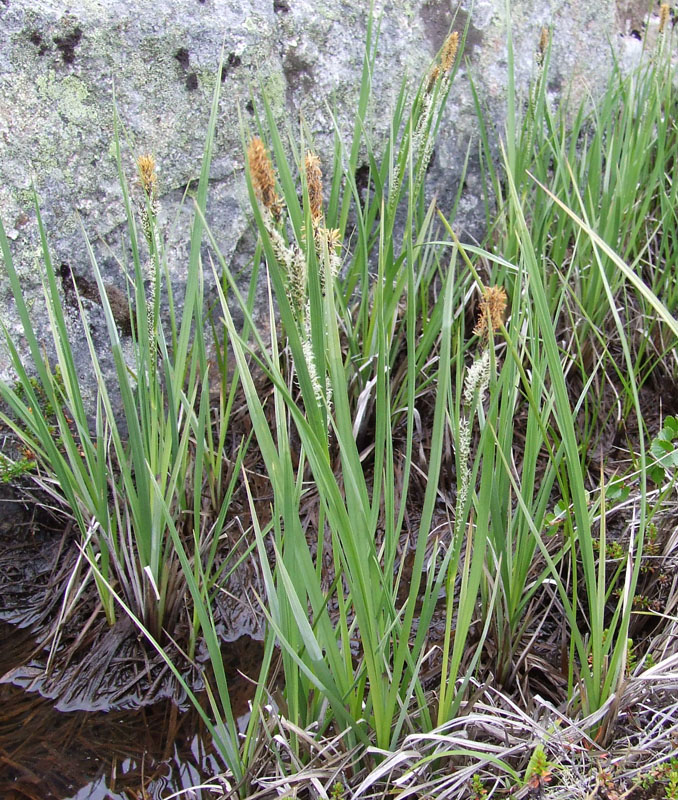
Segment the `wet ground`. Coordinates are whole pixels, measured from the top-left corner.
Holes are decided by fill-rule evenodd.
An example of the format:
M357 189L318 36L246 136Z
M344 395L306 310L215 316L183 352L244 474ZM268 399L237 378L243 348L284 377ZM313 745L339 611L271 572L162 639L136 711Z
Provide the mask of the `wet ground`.
M140 662L150 656L122 624L112 631L102 629L90 639L92 661L100 660L107 642L116 642L104 671L109 679L98 693L84 691L70 665L58 665L49 676L44 674L50 651L38 641L58 610L63 580L70 568L69 532L29 504L19 508L11 497L0 509L3 514L0 523L0 800L157 800L205 782L217 789L223 766L215 754L200 716L156 662L137 672L145 678L124 682L130 670L126 660ZM234 714L244 728L254 687L246 675L256 678L262 654L262 644L255 639L231 630L222 647ZM201 666L191 670L191 686L200 686ZM194 797L218 796L206 791Z
M48 641L40 642L58 615L61 599L77 554L74 530L29 502L17 503L17 497L3 498L0 491L0 800L160 800L204 781L217 788L221 769L197 712L184 702L170 673L150 648L143 646L130 623L124 619L109 630L93 597L83 599L60 643L62 656L46 676ZM245 720L254 685L242 675L256 678L261 658L261 644L257 640L258 623L247 616L246 587L254 582L247 575L228 593L228 605L218 611L224 659L236 717ZM560 626L541 625L543 642L529 642L533 654L524 660L521 687L525 695L538 693L558 706L568 688L557 683L561 668ZM606 453L605 469L625 474L629 453L635 451L633 416L620 427L617 420L610 416L596 441L596 452ZM664 600L668 589L661 588L664 570L643 572L639 591L652 602ZM650 392L646 392L650 436L656 434L664 408ZM404 537L402 585L406 593L411 575L413 538ZM657 515L658 544L676 528L675 508L665 520ZM629 522L623 516L608 515L608 535L619 531L620 538ZM442 641L445 610L441 605L441 617L431 621L431 642ZM199 655L190 675L191 686L199 686L201 670L207 660ZM449 526L449 509L441 508L434 528ZM317 513L314 496L309 492L306 512L312 520ZM433 662L422 666L436 679L440 666ZM268 487L262 480L257 492L268 505ZM593 488L601 467L593 457ZM649 632L633 629L635 641L640 642ZM414 502L408 517L416 528L417 513ZM424 488L414 487L411 497L423 497ZM444 480L453 484L452 461ZM205 790L196 797L220 796ZM488 639L487 652L492 657L492 643ZM665 396L678 397L675 388ZM671 581L675 565L666 574Z
M112 709L108 712L58 711L54 699L43 697L34 682L30 666L14 673L16 682L33 688L5 681L0 687L0 797L4 800L119 800L155 800L206 781L217 787L222 766L211 748L209 737L198 714L191 706L167 700L130 711ZM232 649L230 684L234 713L243 726L246 722L252 686L234 667L245 667L247 659L253 667L260 656L260 643L244 637L228 646ZM7 623L0 623L0 674L11 672L22 658L30 657L35 642L29 632Z
M30 632L7 623L0 623L0 674L14 681L0 684L0 797L4 800L67 800L106 800L157 799L205 781L218 785L214 778L223 768L210 746L209 736L196 710L188 704L177 704L170 699L134 710L112 709L108 712L74 711L65 712L57 710L54 699L44 697L40 692L40 670L31 666L30 656L35 644ZM243 728L246 723L253 687L240 670L256 667L261 656L261 644L247 637L228 644L231 651L229 682L234 714ZM22 669L15 670L22 659L29 664Z

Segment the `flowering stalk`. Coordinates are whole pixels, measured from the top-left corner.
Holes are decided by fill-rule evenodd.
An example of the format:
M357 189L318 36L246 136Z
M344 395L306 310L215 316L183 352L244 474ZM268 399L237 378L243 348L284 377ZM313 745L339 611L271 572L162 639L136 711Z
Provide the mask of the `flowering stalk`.
M492 286L486 288L480 301L478 320L473 332L486 342L489 340L490 332L498 331L503 323L507 302L507 298L505 290L502 287Z
M303 246L287 244L279 229L284 204L275 189L275 177L272 164L261 139L255 137L249 144L247 154L250 173L254 190L261 208L264 225L268 233L277 262L282 269L287 296L296 322L315 395L319 403L330 401L331 389L328 377L322 387L312 345L306 247L314 247L320 267L319 280L323 297L328 280L332 282L340 268L340 259L337 253L340 235L338 230L327 228L324 224L322 174L319 158L314 153L308 152L303 163L307 189L311 222L311 231L304 234Z
M150 250L153 251L153 222L159 210L159 206L157 194L157 177L155 159L151 154L138 156L137 163L139 178L139 183L143 191L143 197L139 202L139 210L143 231Z
M661 3L659 11L659 21L657 38L655 52L655 56L660 56L666 51L668 32L667 26L670 20L670 5L667 3Z
M446 39L441 50L439 63L434 63L429 71L425 84L416 125L412 134L411 149L416 171L415 182L415 195L420 190L433 151L433 140L431 134L431 120L439 113L448 93L453 69L456 60L459 44L459 32L453 31ZM398 201L398 195L403 175L402 173L395 173L392 179L389 191L389 210L393 211Z
M480 356L476 358L468 369L464 381L463 402L466 412L460 419L459 426L458 449L460 474L455 513L456 525L460 524L465 504L467 499L471 473L471 425L473 417L489 385L491 373L490 351L489 344L492 333L500 329L503 324L507 301L506 291L502 287L493 286L485 288L481 299L478 317L473 333L479 336L482 348Z
M320 161L316 154L307 152L304 162L304 169L308 195L312 229L312 237L318 263L320 265L319 278L321 293L324 298L328 281L331 286L339 270L340 260L336 252L340 243L340 233L338 229L329 229L324 224L322 177ZM323 390L321 386L316 363L312 352L310 320L310 309L307 308L305 324L302 334L302 342L307 362L311 369L311 376L317 400L320 404L323 399ZM331 384L329 376L325 377L324 398L328 405L331 401Z
M281 216L283 204L275 189L275 180L273 167L262 140L258 137L254 137L249 144L247 155L252 182L257 198L276 220Z
M140 185L143 192L143 198L139 201L138 205L142 228L149 250L149 258L146 268L146 275L148 283L148 290L146 300L148 332L151 350L155 347L155 307L157 291L157 280L156 261L157 249L154 236L155 222L159 209L159 203L157 193L157 177L155 159L151 154L138 156L137 163Z
M659 28L658 30L659 34L664 34L666 27L668 21L670 16L670 7L668 3L663 3L660 7L660 11Z
M428 86L423 99L423 110L416 127L413 142L414 163L418 163L415 185L415 194L419 192L431 158L433 147L433 139L430 128L431 120L438 112L448 92L454 65L456 60L459 44L459 35L458 31L453 31L444 42L440 58L440 65L435 65L429 74Z
M535 133L537 100L541 91L541 87L544 75L545 58L549 48L550 40L550 30L546 27L542 27L539 41L535 56L537 70L536 79L531 85L529 95L528 103L527 126L527 143L524 151L529 155L532 151Z

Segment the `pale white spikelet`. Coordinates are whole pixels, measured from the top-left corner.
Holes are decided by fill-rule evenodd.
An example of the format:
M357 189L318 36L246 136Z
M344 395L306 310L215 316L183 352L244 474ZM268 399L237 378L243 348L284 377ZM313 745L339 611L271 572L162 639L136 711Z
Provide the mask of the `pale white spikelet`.
M332 404L332 387L330 375L328 374L325 381L325 401L329 409L331 410Z
M334 280L338 277L341 267L341 258L335 251L331 251L329 255L329 269L332 280Z
M434 143L430 126L430 120L437 115L438 111L446 96L449 89L450 79L449 71L447 69L441 74L439 91L435 94L425 93L423 100L423 110L418 122L413 139L413 162L418 165L415 181L415 196L419 192L427 171L433 151Z
M464 384L464 392L463 396L465 405L471 406L476 396L481 397L489 385L490 373L490 356L489 349L485 348L482 352L480 358L474 360L473 364L468 368Z
M458 491L456 505L456 519L459 520L467 498L471 472L470 457L470 452L471 432L469 423L465 418L461 418L459 424L459 439L457 443L458 459L458 467L460 471Z
M150 348L151 352L155 349L155 303L157 288L157 277L154 259L151 259L147 265L145 272L149 285L146 301L147 322Z
M323 294L325 293L328 276L330 283L334 281L338 275L342 261L336 251L341 247L340 231L337 229L330 229L323 226L316 227L315 237L316 250L320 266L320 284Z
M288 298L296 318L299 325L303 325L304 321L307 317L306 313L307 309L307 272L306 257L304 251L300 248L296 247L293 252L291 261L289 267L289 279L287 289Z
M320 382L314 353L313 352L310 328L310 324L307 322L304 327L304 334L302 338L302 346L304 357L308 370L316 400L319 406L322 405L324 398L323 388ZM309 320L309 314L305 318Z

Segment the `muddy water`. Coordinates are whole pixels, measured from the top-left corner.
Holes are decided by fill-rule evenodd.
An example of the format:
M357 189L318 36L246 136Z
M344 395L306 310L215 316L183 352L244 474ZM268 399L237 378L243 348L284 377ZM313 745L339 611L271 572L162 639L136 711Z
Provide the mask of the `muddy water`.
M196 711L190 707L179 708L169 700L133 711L85 712L80 711L60 712L55 709L54 701L12 683L3 683L0 687L0 799L9 800L155 800L206 781L218 785L213 779L223 768L211 747L209 737ZM0 621L0 677L26 661L34 645L29 632ZM230 682L234 715L245 721L253 686L233 669ZM260 644L246 637L228 645L232 665L254 664L260 656Z

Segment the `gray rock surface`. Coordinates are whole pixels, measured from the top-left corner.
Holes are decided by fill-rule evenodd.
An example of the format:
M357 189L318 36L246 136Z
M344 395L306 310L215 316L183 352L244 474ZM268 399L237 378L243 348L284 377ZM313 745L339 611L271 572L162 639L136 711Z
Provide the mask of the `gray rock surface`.
M128 139L124 156L128 179L134 179L133 154L152 152L158 161L161 211L173 284L180 293L187 260L191 204L181 202L198 175L217 68L223 47L224 73L215 154L212 167L208 218L225 258L245 268L254 246L248 218L239 117L253 125L251 100L267 93L278 121L297 129L300 112L313 132L320 155L331 153L332 124L326 103L330 102L347 137L356 110L369 3L357 0L0 0L0 212L39 335L48 341L47 321L40 295L40 250L31 186L37 188L55 262L65 281L71 271L86 284L92 275L82 230L91 240L108 284L125 290L119 260L124 251L124 215L113 147L114 100ZM499 131L505 102L507 54L505 0L463 0L459 6L444 0L376 0L381 32L369 123L376 146L386 135L394 99L404 76L417 80L442 44L452 24L461 29L471 14L464 64L454 83L430 175L430 186L445 207L455 195L466 151L477 130L469 78L471 73ZM614 51L621 52L640 26L647 3L630 0L546 0L512 0L510 12L519 85L524 89L534 69L534 52L542 25L554 25L551 89L555 96L571 91L580 97L604 87ZM479 176L472 161L456 224L469 236L482 236L483 213ZM22 349L25 345L4 269L0 271L0 318ZM106 342L101 311L91 299L85 301L96 340ZM5 347L0 342L0 377L9 378L11 372ZM85 378L91 371L83 348L81 366ZM75 312L71 314L75 339L79 341Z

